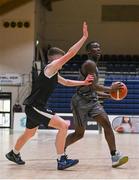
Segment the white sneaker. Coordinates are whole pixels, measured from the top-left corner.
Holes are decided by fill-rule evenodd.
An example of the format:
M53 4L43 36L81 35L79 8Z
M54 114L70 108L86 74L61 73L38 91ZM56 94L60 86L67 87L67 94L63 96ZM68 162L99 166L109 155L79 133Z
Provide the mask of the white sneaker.
M121 152L116 151L115 155L111 157L112 161L112 167L115 168L124 164L128 162L128 156L125 156L120 153Z

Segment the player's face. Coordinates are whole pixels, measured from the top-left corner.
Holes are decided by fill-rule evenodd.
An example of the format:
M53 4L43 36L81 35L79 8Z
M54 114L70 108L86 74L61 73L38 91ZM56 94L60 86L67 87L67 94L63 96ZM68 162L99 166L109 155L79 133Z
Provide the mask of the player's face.
M99 58L101 54L100 44L96 42L94 43L92 43L90 53L89 51L90 56L91 54L93 58L93 56Z

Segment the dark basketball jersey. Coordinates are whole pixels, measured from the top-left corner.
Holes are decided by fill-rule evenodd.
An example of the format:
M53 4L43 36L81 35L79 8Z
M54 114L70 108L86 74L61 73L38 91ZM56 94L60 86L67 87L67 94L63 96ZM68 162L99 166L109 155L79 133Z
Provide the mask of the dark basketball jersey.
M93 89L92 85L88 86L81 86L77 88L77 94L80 95L85 98L89 100L90 99L98 100L97 94L95 90ZM85 79L87 75L83 74L82 69L81 67L80 71L79 80L85 80ZM96 67L95 73L96 77L96 81L98 81L98 68Z
M50 78L46 77L44 74L44 69L43 69L37 79L34 85L30 95L26 98L23 104L26 105L30 105L35 107L41 110L45 110L44 109L47 103L48 99L52 93L55 88L56 85L58 80L58 73L57 73Z

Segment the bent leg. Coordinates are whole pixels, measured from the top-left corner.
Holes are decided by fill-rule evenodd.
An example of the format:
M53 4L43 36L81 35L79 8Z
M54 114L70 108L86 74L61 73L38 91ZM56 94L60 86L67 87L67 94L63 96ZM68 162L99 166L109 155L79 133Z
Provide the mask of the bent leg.
M82 138L83 138L85 131L84 127L76 127L74 132L69 134L68 135L66 139L65 148L65 149L70 145L74 143Z
M55 143L58 156L59 156L57 160L57 169L59 170L63 170L72 166L76 165L79 161L78 159L68 159L66 155L64 153L64 149L66 137L68 128L68 124L60 117L56 115L54 115L50 121L48 125L51 127L53 127L59 130L58 131L56 138L56 142Z
M37 128L30 129L26 128L25 132L19 137L13 150L12 150L8 153L5 155L7 159L19 165L24 165L25 163L26 162L22 160L20 154L20 152L19 152L23 146L35 133L37 129Z
M50 121L48 125L48 126L58 129L58 134L57 132L55 144L56 146L57 154L63 154L64 152L65 141L66 139L68 129L68 125L65 120L58 116L59 115L54 115L52 119Z
M115 151L116 151L115 137L111 126L110 122L106 113L105 113L98 115L92 118L96 119L94 120L97 121L104 129L105 138L108 144L110 151L110 152Z
M18 138L16 144L14 148L15 148L15 150L19 152L20 150L23 146L29 139L35 135L36 131L38 128L37 126L36 128L30 129L26 128L24 133Z

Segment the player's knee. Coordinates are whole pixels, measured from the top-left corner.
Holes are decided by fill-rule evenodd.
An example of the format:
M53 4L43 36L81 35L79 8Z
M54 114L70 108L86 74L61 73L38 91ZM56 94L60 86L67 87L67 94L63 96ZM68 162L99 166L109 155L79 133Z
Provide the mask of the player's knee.
M60 129L67 131L69 126L66 122L62 122L60 126Z

